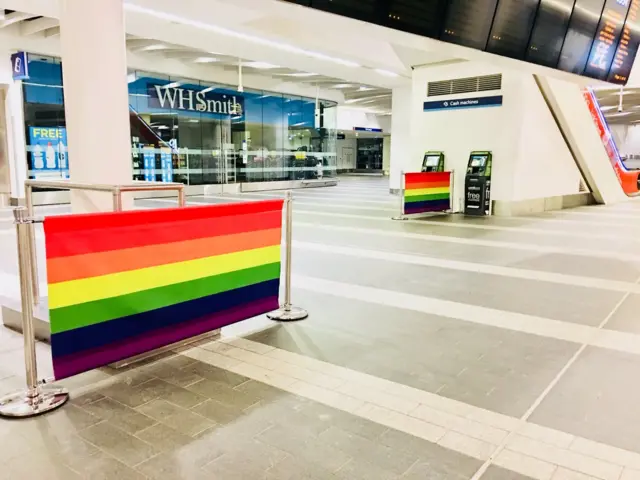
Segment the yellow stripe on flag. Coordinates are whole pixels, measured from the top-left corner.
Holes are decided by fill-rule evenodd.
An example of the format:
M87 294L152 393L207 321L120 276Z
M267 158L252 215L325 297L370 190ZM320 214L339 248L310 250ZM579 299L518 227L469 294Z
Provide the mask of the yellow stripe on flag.
M49 308L53 309L102 299L110 298L150 289L245 269L280 261L280 244L261 248L152 267L89 278L68 281L49 285Z
M405 196L407 197L427 195L449 193L450 187L446 186L448 187L431 188L411 190L405 190Z

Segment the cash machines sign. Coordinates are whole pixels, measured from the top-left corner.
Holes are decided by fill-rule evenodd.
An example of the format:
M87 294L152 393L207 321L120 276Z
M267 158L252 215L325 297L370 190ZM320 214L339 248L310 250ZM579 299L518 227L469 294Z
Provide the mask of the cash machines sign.
M491 181L492 159L492 153L487 151L475 151L470 153L465 179L465 204L464 211L465 215L480 216L489 215L491 210L490 206L491 198Z
M437 151L427 151L424 156L421 172L444 172L445 161L445 157L443 152Z

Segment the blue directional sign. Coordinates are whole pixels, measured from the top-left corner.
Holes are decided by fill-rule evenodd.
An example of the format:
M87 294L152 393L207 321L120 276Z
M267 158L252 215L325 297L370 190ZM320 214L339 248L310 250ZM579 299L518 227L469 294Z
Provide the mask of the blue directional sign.
M424 102L423 110L426 112L429 111L465 109L472 108L477 108L498 107L503 105L503 96L488 96L486 97L481 97L460 99L440 101L436 101Z
M18 52L11 55L12 73L14 80L24 80L29 79L28 65L27 56L27 52Z

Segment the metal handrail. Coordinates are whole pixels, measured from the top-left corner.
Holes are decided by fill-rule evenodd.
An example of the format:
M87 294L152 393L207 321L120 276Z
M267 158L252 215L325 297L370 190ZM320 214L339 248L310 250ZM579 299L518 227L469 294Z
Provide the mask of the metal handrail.
M113 211L122 211L122 192L163 191L173 190L177 191L179 208L186 206L184 184L172 182L173 183L141 181L134 181L129 184L97 184L74 182L67 180L25 180L25 193L27 213L28 218L34 218L33 188L46 188L64 190L81 190L90 191L111 192L113 197ZM31 224L29 238L29 247L31 258L31 284L34 304L38 304L40 299L38 277L37 258L35 244L35 233Z

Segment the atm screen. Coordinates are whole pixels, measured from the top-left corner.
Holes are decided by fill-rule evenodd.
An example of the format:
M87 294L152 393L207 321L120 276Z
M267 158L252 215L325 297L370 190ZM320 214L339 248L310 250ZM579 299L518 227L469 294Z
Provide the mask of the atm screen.
M484 167L487 160L487 156L472 156L471 159L470 166L475 168L479 168Z
M436 155L432 155L430 156L426 156L424 160L424 165L430 167L437 167L439 163L440 157Z

